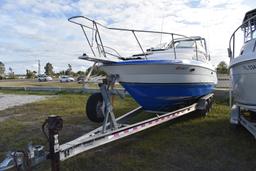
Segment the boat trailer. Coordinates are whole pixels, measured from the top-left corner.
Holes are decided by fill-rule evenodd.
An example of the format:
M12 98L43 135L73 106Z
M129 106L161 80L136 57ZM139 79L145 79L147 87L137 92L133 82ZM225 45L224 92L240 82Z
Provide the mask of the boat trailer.
M143 111L142 107L139 107L117 118L115 118L111 101L111 86L115 81L106 81L102 83L104 84L99 84L104 103L104 115L105 117L102 126L69 142L59 145L59 132L62 128L63 124L63 120L58 116L49 116L44 125L48 125L49 153L48 157L51 161L52 171L60 171L60 162L75 156L81 153L94 148L128 136L142 131L147 129L161 124L179 117L196 110L206 115L210 109L212 105L213 99L213 95L212 93L200 98L197 102L193 104L174 111L161 114L157 114L153 117L133 124L128 124L127 121L138 114L138 113Z
M52 115L47 118L42 126L43 132L46 136L49 144L49 152L44 152L47 153L47 159L51 160L51 171L60 171L60 162L64 161L81 153L99 146L121 139L125 137L142 131L169 121L197 110L201 114L207 115L212 105L213 101L213 93L207 95L202 97L195 103L191 105L186 106L174 111L163 113L156 112L154 116L148 119L134 123L130 124L129 125L128 121L139 113L143 111L142 107L139 107L117 118L114 116L112 103L111 98L111 89L114 87L110 86L116 81L102 81L104 82L99 84L101 93L103 98L104 106L103 112L104 114L104 118L103 125L69 142L62 144L59 143L59 133L63 127L63 119L59 116ZM0 171L6 170L8 169L1 169L1 162L0 164ZM24 161L20 161L21 163Z
M256 140L256 123L255 112L251 111L252 110L256 111L256 110L255 106L250 106L237 103L232 106L231 111L230 123L235 126L239 126L240 125L247 129L254 137Z
M234 126L235 127L242 126L250 132L254 137L256 140L256 117L255 119L256 113L256 107L254 106L242 104L237 102L233 101L234 98L232 86L230 84L229 93L229 106L231 111L230 114L230 124Z

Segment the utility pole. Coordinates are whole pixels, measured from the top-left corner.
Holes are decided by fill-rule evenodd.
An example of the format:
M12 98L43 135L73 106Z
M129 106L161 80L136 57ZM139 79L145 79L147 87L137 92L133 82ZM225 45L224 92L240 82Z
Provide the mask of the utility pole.
M38 60L38 75L42 74L41 73L41 69L40 60Z

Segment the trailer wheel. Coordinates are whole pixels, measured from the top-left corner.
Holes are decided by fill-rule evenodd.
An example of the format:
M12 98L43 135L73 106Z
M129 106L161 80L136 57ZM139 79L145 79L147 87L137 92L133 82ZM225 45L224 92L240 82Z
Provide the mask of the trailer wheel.
M101 93L95 93L91 95L88 99L86 105L86 112L87 116L89 119L90 120L94 122L100 123L104 121L104 113L103 115L104 106L103 99Z
M256 112L252 111L249 111L250 116L250 120L253 122L256 122Z
M207 107L208 113L211 112L212 107L213 103L213 98L209 98L207 101L208 102L208 106Z
M199 115L203 116L207 116L208 114L210 105L208 101L203 102L205 103L204 106L205 106L204 109L199 109L196 111L200 114Z

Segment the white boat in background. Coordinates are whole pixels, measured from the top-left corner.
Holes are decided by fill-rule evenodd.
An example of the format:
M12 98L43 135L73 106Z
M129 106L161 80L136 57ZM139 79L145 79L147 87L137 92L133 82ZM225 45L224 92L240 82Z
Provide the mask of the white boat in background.
M113 28L108 28L96 22L85 17L78 16L68 19L72 22L81 26L92 51L93 56L89 56L85 54L79 58L82 59L99 63L99 67L109 75L113 75L118 77L118 81L144 110L151 111L168 111L188 105L193 103L201 97L212 92L217 80L215 69L210 62L210 58L208 53L205 39L201 37L189 37L182 35L173 33L150 31ZM117 31L132 33L141 50L141 54L135 54L129 57L121 56L119 52L113 48L108 48L103 45L98 27L103 27L106 29ZM170 35L171 39L163 46L157 48L143 49L142 46L135 33L148 33L153 34ZM93 37L97 45L97 49L95 52L92 46L93 44L88 37L86 29L92 30ZM92 22L92 26L85 25L75 20L81 18ZM111 49L111 53L107 50Z
M231 123L236 124L240 123L243 125L256 137L256 132L255 123L251 125L251 121L254 121L256 117L256 93L255 89L256 85L256 9L249 11L245 14L242 25L239 26L232 35L230 39L228 52L230 59L230 71L232 86L232 94L234 102L233 107L231 103L232 108L231 117ZM239 53L237 55L237 42L239 36L242 32L243 41L243 45ZM244 115L246 113L250 115L250 119L248 121ZM232 97L229 98L232 99Z
M230 42L229 48L230 50L229 54L230 58L230 68L232 83L234 102L240 104L245 105L252 110L256 110L256 93L255 89L256 85L256 32L256 9L253 10L246 13L244 18L243 23L232 35ZM236 41L235 36L240 29L243 31L244 39L244 43L238 55L236 57L235 54Z

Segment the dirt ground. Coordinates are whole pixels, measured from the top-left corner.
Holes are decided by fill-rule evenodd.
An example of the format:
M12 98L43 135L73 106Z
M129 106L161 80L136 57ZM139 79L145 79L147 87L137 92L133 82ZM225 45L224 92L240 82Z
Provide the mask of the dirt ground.
M22 105L30 103L39 101L44 100L47 98L49 98L49 96L28 95L24 95L8 94L1 94L0 92L0 111L16 106L22 106ZM8 115L4 116L4 115L0 117L0 122L2 122L9 118L10 117L12 117Z

